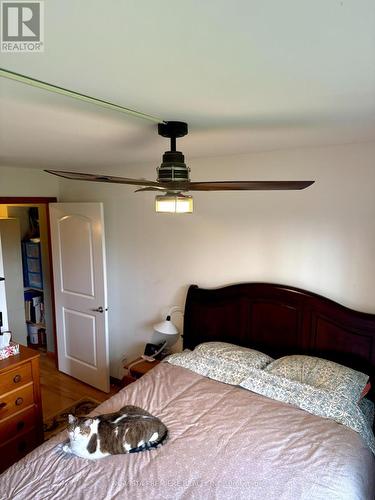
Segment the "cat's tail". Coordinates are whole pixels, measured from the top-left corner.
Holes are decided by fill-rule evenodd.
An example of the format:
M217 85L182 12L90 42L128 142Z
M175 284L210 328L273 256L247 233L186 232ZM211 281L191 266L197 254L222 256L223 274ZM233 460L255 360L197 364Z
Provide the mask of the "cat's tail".
M168 439L169 437L169 433L167 428L165 426L165 431L163 435L161 437L156 443L156 447L163 445Z
M169 436L168 430L165 426L165 430L164 434L159 437L156 441L148 442L136 448L129 450L129 453L135 453L137 452L150 450L159 447L165 443Z

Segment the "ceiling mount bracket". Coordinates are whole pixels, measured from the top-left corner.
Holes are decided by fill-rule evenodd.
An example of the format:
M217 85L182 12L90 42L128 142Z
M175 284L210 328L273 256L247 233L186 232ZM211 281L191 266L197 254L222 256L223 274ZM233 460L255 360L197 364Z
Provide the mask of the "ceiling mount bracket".
M175 121L166 121L168 122L158 124L158 134L163 137L171 138L175 138L184 137L188 132L188 127L187 123L183 122Z
M183 122L175 121L169 121L158 124L158 134L163 137L171 138L171 143L170 152L176 152L176 138L184 137L188 132L188 127L187 123Z

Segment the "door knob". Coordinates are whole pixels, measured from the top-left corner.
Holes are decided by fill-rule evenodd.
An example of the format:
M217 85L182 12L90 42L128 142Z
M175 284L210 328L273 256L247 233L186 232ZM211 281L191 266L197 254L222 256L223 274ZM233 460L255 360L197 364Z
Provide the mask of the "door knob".
M100 306L97 308L90 309L95 312L103 313L103 312L108 310L108 308L105 308L105 309L101 306Z

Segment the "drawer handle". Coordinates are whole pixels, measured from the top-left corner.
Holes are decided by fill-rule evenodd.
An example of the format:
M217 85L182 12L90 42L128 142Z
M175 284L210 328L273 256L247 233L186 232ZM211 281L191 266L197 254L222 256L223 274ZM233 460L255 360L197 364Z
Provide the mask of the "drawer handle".
M22 399L24 398L20 397L16 399L15 404L18 406L22 405L24 400Z
M17 430L18 431L22 430L25 426L25 422L23 421L19 421L16 426Z
M8 403L2 402L0 402L0 409L4 408L7 404Z
M17 374L13 379L14 384L15 383L19 383L21 380L21 375Z

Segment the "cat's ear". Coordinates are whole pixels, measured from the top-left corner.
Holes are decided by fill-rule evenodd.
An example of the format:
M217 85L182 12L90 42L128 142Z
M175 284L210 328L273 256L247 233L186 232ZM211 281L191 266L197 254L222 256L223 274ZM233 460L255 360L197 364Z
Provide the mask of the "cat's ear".
M91 418L89 418L85 420L84 425L86 427L90 427L93 422L93 419Z
M74 415L70 414L68 416L68 423L71 424L75 423L77 419L76 418Z

